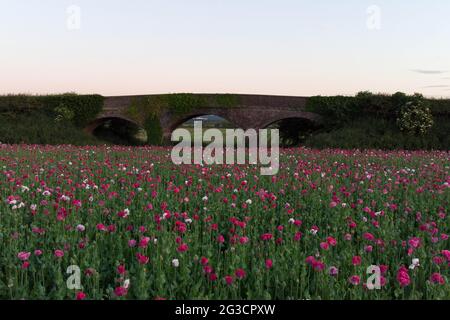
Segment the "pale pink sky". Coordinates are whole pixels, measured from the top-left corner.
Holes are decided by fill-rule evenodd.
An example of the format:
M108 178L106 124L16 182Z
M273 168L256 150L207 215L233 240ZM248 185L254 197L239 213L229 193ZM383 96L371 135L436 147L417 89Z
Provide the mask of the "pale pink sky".
M241 93L296 95L307 96L313 95L350 94L365 90L390 93L401 91L409 93L420 92L428 96L450 97L450 19L450 2L445 0L424 1L418 0L409 1L321 0L316 1L282 0L278 1L260 0L192 0L108 1L0 0L0 93L54 93L69 92L117 95L180 92ZM77 10L67 9L74 4L80 9L79 29L77 25Z

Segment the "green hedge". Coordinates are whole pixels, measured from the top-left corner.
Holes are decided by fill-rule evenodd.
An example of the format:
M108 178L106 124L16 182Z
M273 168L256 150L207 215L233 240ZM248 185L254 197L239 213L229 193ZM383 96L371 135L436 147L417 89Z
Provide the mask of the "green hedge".
M0 96L0 112L14 112L36 110L44 113L50 117L57 116L55 109L63 107L71 110L74 116L72 120L73 124L79 127L84 127L100 113L103 107L104 99L101 95L87 95L65 94L59 95L46 95L38 96L14 95Z
M102 143L91 135L86 133L78 127L71 123L65 122L55 122L54 117L39 110L22 110L11 112L0 112L0 143L17 144L23 143L28 144L49 144L53 145L60 144L85 145L94 145Z
M368 92L360 92L355 97L339 96L316 96L308 99L306 107L307 111L318 113L324 117L327 125L341 125L347 123L363 114L369 117L384 118L391 119L389 118L396 117L401 108L409 101L415 101L420 100L428 106L434 115L450 115L450 100L425 99L421 94L409 95L399 92L393 95L375 94Z

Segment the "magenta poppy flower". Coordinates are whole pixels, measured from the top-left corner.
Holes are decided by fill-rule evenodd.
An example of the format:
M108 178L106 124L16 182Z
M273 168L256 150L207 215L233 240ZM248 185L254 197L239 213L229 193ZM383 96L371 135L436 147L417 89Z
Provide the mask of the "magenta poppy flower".
M128 291L125 287L121 286L115 288L114 293L117 297L120 297L125 296L128 292Z
M227 285L231 285L232 284L234 280L232 276L228 275L224 277L224 279Z
M353 275L349 278L348 282L355 286L356 286L360 284L360 280L361 280L359 276L355 275Z
M64 251L57 249L59 250L55 250L54 253L55 257L60 258L62 258L64 255Z
M405 287L410 285L409 284L411 283L410 275L409 277L408 271L409 270L404 267L401 267L398 272L397 275L397 280L401 287Z
M87 296L85 293L80 291L81 292L77 292L76 296L76 300L85 300Z
M235 273L235 274L238 279L242 279L245 278L246 274L245 270L241 268L240 268L236 270Z
M17 257L22 261L24 261L28 260L31 254L30 252L22 252L18 253Z
M354 256L352 259L352 263L354 266L358 266L361 265L362 259L360 256Z

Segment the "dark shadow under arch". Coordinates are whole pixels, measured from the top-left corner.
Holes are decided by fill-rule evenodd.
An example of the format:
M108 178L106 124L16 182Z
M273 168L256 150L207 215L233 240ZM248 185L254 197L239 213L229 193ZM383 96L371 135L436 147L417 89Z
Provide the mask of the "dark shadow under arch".
M266 125L264 128L268 128L279 129L280 135L280 146L285 147L294 147L302 145L305 140L315 132L321 129L321 124L309 118L301 117L287 117L285 118L279 118Z
M120 145L142 145L146 143L148 139L147 133L142 126L133 120L122 117L109 116L97 119L90 123L85 129L86 132L95 136L99 139L108 143Z

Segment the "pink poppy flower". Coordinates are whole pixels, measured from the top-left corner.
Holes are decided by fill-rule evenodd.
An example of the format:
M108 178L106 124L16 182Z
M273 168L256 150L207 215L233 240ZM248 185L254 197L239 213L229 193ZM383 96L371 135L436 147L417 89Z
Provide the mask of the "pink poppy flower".
M117 272L122 275L126 273L126 269L124 265L119 265L117 268Z
M204 266L208 264L209 260L205 257L201 257L200 262L200 264Z
M411 282L410 275L409 277L408 271L409 270L404 267L401 267L398 272L397 275L397 280L399 283L401 287L405 287L409 285Z
M354 266L358 266L361 265L362 259L360 256L354 256L352 259L352 263Z
M120 286L115 288L114 293L117 297L121 297L126 295L128 292L128 290L124 287Z
M348 281L353 285L356 286L360 284L360 277L356 275L354 275L350 277Z
M22 252L18 253L17 257L22 261L27 261L29 258L31 254L30 252Z
M76 300L84 300L87 296L85 293L80 291L81 292L77 292L76 296Z
M233 277L229 275L228 275L224 277L224 279L227 285L231 285L233 282Z
M261 236L261 240L266 241L268 241L272 239L273 237L273 235L269 233L267 233L262 235Z
M177 251L181 253L182 252L186 252L189 248L190 247L186 244L181 244L177 249Z
M235 273L235 274L238 279L242 279L245 278L246 274L245 270L241 268L240 268L236 270Z
M60 258L62 258L64 255L64 251L60 250L55 250L54 253L55 257Z
M439 273L433 273L430 278L430 282L434 283L432 284L437 284L444 285L446 282L445 278Z
M138 259L139 264L146 265L144 264L148 264L149 260L149 257L146 256L139 253L137 253L136 255L137 261Z

